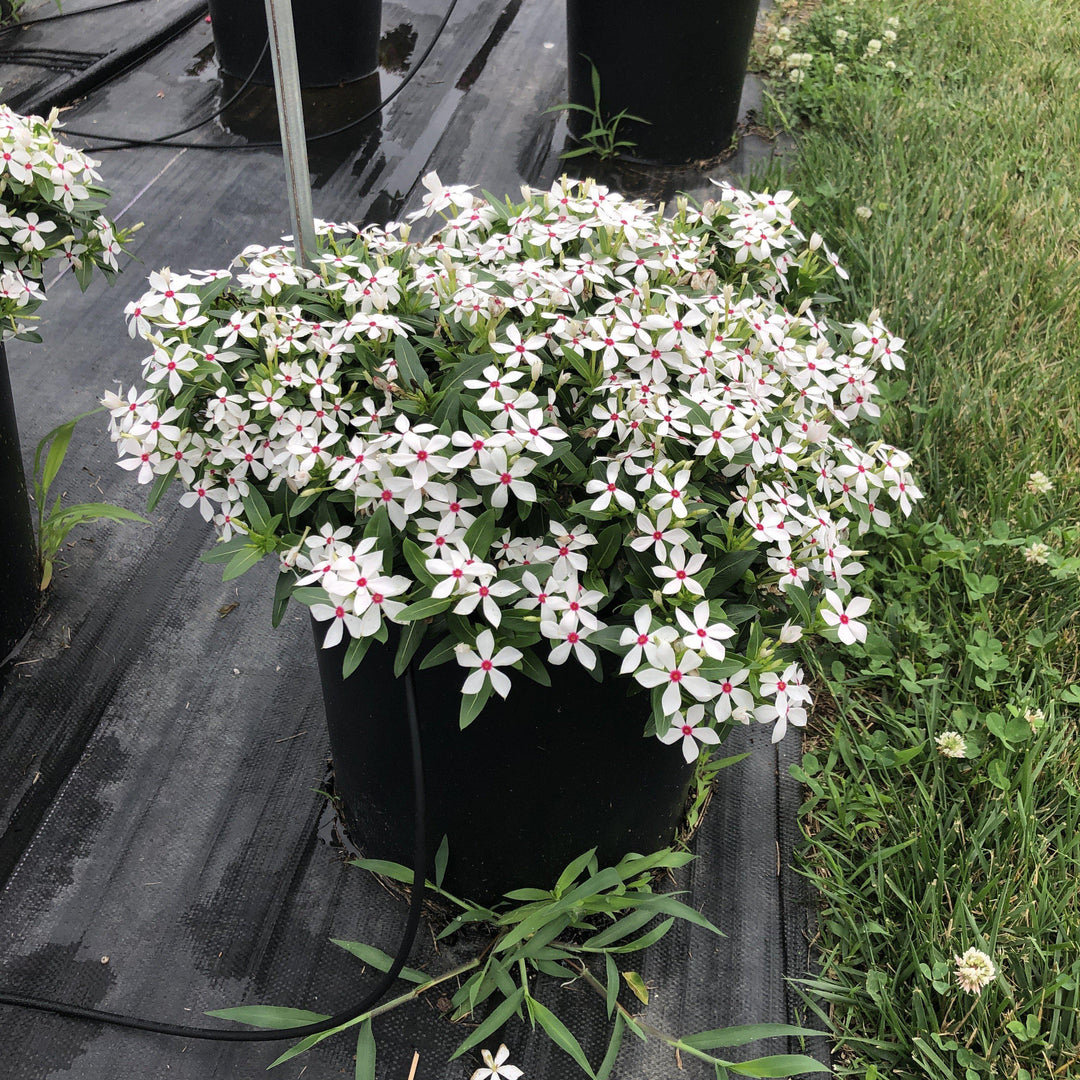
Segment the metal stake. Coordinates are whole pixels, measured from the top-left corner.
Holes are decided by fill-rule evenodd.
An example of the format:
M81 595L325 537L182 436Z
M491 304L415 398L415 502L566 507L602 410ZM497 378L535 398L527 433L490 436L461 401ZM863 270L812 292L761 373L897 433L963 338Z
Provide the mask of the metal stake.
M315 241L310 179L292 12L291 0L265 0L280 130L286 173L286 180L297 263L311 268L315 249Z

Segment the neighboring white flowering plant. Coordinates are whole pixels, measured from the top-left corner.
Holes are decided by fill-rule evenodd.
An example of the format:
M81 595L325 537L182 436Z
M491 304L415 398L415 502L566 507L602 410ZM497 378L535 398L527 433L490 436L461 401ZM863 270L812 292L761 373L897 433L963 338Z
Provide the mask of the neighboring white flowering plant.
M291 596L309 605L328 647L347 641L346 674L395 628L398 672L416 655L425 667L457 661L463 688L460 722L471 723L493 691L504 697L525 677L546 684L566 662L606 675L651 693L652 733L693 760L726 721L772 723L774 740L805 721L811 693L789 647L808 631L848 644L865 640L866 598L849 595L859 567L855 536L889 525L894 507L906 515L919 497L906 453L877 438L860 445L852 430L878 418L878 372L903 367L902 345L874 315L843 325L827 317L820 287L841 270L819 235L806 236L792 221L792 193L751 194L721 183L716 200L697 207L680 198L671 216L593 183L565 180L513 203L443 185L432 173L421 216L449 211L433 238L411 243L409 226L365 227L319 223L315 270L297 267L290 247L248 247L230 270L152 274L150 291L126 308L131 332L149 343L141 387L105 396L122 465L151 487L152 506L174 478L223 540L213 556L232 579L270 553L280 560L275 619Z
M116 230L114 224L101 213L110 195L97 185L96 161L60 141L56 132L58 111L54 109L47 119L17 113L0 104L0 326L3 336L39 341L41 337L20 323L44 301L44 265L53 259L68 262L84 290L96 268L110 278L118 269L117 259L130 233Z

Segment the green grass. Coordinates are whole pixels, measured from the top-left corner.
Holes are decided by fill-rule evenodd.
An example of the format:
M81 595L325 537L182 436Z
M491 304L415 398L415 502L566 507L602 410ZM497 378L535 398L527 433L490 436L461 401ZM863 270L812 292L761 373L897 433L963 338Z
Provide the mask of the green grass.
M819 977L803 989L834 1026L840 1075L979 1079L1080 1076L1080 713L1078 615L1080 607L1080 134L1080 4L1072 0L827 0L821 5L785 5L794 38L782 48L816 55L797 84L778 70L773 120L796 128L798 153L754 185L793 188L804 200L803 222L824 235L852 276L841 304L854 315L878 306L889 328L908 342L908 371L892 381L888 437L914 453L925 499L914 517L866 555L864 581L878 598L876 626L862 653L841 663L817 652L820 708L799 777L808 785L801 866L820 891ZM992 955L1000 974L977 998L956 987L953 957L974 945ZM864 34L842 77L821 53L838 25ZM890 15L900 20L897 41L864 61L862 47ZM933 739L948 729L966 737L967 759L943 758ZM1028 475L1039 470L1053 481L1051 492L1028 491ZM1038 541L1050 549L1045 563L1031 563L1023 553ZM1044 721L1023 719L1040 708Z

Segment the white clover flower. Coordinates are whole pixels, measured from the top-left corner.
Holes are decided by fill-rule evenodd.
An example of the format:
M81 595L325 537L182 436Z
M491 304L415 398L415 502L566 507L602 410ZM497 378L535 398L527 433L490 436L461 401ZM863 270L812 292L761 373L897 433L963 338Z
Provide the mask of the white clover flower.
M871 208L866 206L859 206L855 208L854 214L861 220L869 220L873 212Z
M1042 727L1045 721L1045 716L1042 708L1030 707L1025 710L1023 718L1029 725L1034 733L1037 733Z
M864 55L867 58L871 58L877 55L880 51L882 47L882 40L875 38L868 40L865 50Z
M833 70L835 75L840 76L847 74L849 66L841 62L835 64Z
M784 55L784 47L778 44L774 44L769 47L768 54L771 58L776 59L782 58Z
M889 71L896 70L897 66L895 62L891 59L886 61L885 66Z
M1026 486L1028 492L1034 494L1043 494L1051 492L1054 488L1054 484L1044 472L1040 471L1036 471L1029 474L1028 480Z
M789 81L795 84L801 84L805 79L805 72L796 66L789 71L788 76Z
M1037 565L1043 565L1047 563L1051 549L1047 544L1040 542L1036 542L1025 548L1023 552L1025 560L1030 564Z
M947 731L942 733L935 738L939 754L945 757L962 759L967 757L966 741L960 733L953 731Z
M895 43L897 36L896 31L890 28L884 31L882 35L883 40L890 44Z
M783 25L778 28L776 34L777 39L781 41L789 41L792 36L792 32L790 26Z
M958 986L964 991L977 996L996 977L997 971L993 962L987 954L975 948L970 948L962 955L953 956L957 968L955 973Z
M893 16L886 19L886 26L897 31L900 27L900 21L898 17Z

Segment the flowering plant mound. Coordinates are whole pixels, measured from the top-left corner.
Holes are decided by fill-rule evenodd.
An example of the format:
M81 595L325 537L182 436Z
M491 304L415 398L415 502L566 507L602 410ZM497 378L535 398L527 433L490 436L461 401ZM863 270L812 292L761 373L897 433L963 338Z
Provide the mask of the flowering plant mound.
M17 318L31 314L45 298L43 276L45 263L60 256L73 268L80 285L85 290L96 267L111 278L118 269L117 257L130 233L117 230L101 212L108 199L108 192L93 183L100 178L95 169L97 162L58 140L56 133L58 110L54 110L47 119L19 114L0 104L0 323L2 334L39 342L41 337L20 325Z
M443 185L431 174L421 216L450 211L432 239L411 243L406 224L371 227L320 223L315 269L297 267L290 247L248 247L229 271L153 274L150 291L127 309L131 329L153 347L143 364L145 386L105 397L122 464L152 488L152 506L175 477L223 541L213 554L231 579L271 552L281 560L275 619L291 596L309 605L329 647L347 641L346 674L395 626L398 673L421 649L422 667L455 661L462 670L461 724L471 723L493 691L505 697L522 676L547 684L558 664L577 663L603 678L599 650L614 654L606 673L652 693L651 731L693 760L725 721L773 723L773 741L806 719L809 692L788 647L808 630L848 643L865 639L866 598L848 595L858 566L851 536L888 525L892 506L907 514L920 495L908 473L909 455L879 440L857 445L851 425L878 417L876 372L903 367L900 342L873 316L844 326L825 317L819 287L841 269L818 235L807 238L792 222L792 193L750 194L725 185L700 209L680 199L672 216L587 181L562 181L546 192L525 189L518 204Z

